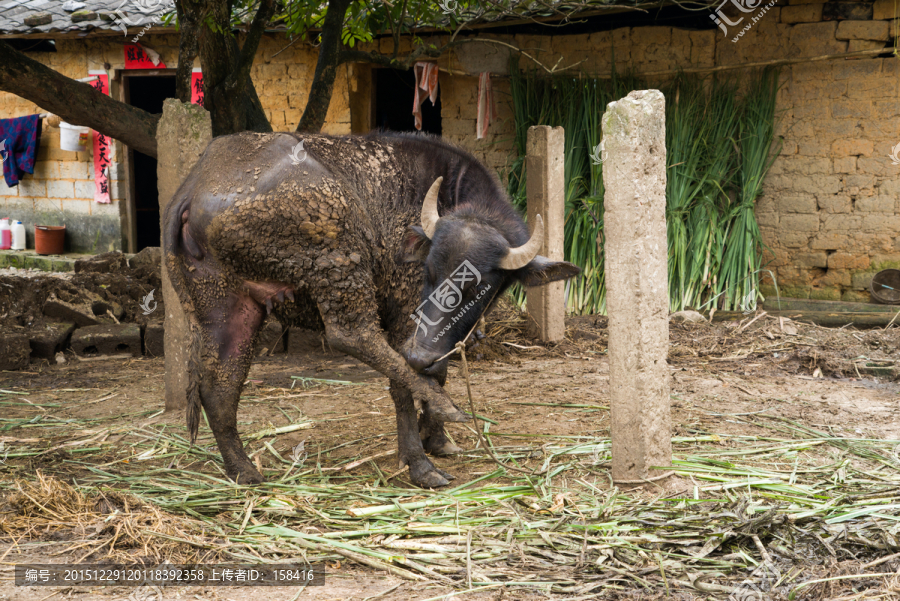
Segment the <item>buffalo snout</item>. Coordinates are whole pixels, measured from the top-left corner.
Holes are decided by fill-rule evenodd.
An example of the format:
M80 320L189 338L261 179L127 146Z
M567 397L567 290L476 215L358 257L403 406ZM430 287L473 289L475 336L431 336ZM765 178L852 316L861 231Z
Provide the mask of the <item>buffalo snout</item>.
M443 353L418 346L414 346L408 345L403 351L403 355L409 365L417 372L424 375L436 375L440 369L439 360L443 355Z

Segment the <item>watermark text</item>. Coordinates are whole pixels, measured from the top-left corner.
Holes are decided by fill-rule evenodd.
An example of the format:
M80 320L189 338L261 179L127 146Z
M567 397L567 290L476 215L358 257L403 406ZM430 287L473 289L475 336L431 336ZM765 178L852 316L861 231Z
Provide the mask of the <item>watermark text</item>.
M739 32L730 40L735 43L760 20L771 7L774 6L777 0L772 0L764 6L760 7L763 0L723 0L714 13L709 16L718 26L727 38L729 35L729 27L736 27L744 22L745 17L741 16L733 21L729 17L724 14L723 9L729 2L739 11L747 16L751 13L755 13Z
M289 156L291 160L294 165L298 165L305 161L308 157L308 154L304 148L303 143L303 139L299 143L292 148L292 152Z
M448 315L444 315L433 321L426 315L423 309L430 302L445 314L449 314L459 310L463 299L462 291L467 283L473 282L472 286L478 286L481 282L481 273L466 259L454 272L439 285L435 289L417 308L415 313L410 316L417 324L416 335L420 329L428 336L428 326L437 326L444 322ZM474 305L475 301L481 299L492 286L488 285L485 289L479 292L475 299L464 306L456 316L451 317L451 323L446 325L443 330L431 341L435 342L470 308Z
M127 27L143 26L142 30L131 40L136 44L142 36L155 24L155 17L149 13L154 13L164 8L166 12L175 11L174 0L125 0L113 11L114 19L123 33L127 36ZM144 17L149 17L149 22L144 23Z
M155 289L153 289L144 297L142 303L138 304L142 310L144 315L149 315L157 309L157 303L154 299L154 295ZM149 305L152 301L152 307Z

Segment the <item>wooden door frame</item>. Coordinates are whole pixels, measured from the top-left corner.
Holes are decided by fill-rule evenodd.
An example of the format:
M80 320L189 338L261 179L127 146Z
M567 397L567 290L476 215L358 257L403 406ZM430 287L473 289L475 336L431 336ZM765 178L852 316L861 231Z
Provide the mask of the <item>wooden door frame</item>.
M126 151L123 158L125 179L125 208L122 227L123 247L127 253L136 253L137 235L134 166L133 151L129 146L124 145ZM117 69L114 78L119 85L119 100L124 103L130 105L130 90L129 79L133 77L175 77L177 69Z
M351 134L368 134L375 126L375 81L374 72L377 67L367 63L351 63L348 68L349 86L349 103L351 115Z

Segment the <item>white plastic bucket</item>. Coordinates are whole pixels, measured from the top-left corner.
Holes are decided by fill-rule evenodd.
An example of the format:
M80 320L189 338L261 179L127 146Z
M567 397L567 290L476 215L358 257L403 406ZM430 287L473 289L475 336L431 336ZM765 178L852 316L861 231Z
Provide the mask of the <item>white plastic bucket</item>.
M63 150L79 152L86 152L90 138L90 129L86 127L72 125L65 122L60 122L60 146Z

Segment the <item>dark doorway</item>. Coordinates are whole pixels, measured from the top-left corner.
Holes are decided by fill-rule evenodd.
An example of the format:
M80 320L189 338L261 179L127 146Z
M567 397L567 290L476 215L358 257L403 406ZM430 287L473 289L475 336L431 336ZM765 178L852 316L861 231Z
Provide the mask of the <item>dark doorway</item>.
M414 117L412 112L415 96L415 77L413 69L403 71L387 68L373 70L375 89L375 127L397 131L416 131ZM426 98L422 105L422 131L438 135L442 134L440 87L439 84L437 104L432 106L430 99ZM423 89L421 94L428 94Z
M134 220L135 252L151 246L160 246L161 235L160 226L160 215L157 180L157 159L130 149L131 185L134 212ZM162 113L164 99L176 97L176 80L174 76L129 76L125 78L126 84L126 102L131 105L154 114Z

